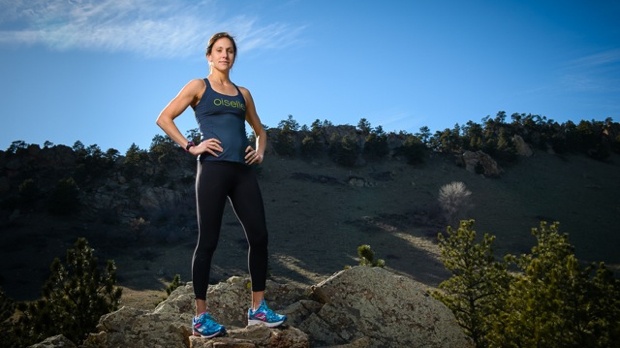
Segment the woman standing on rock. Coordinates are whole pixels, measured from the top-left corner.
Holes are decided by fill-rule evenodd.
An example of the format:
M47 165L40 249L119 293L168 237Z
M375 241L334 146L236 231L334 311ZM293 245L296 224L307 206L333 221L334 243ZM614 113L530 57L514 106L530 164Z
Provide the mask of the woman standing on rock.
M190 80L162 111L157 119L157 123L169 137L191 154L198 157L196 185L196 198L199 235L192 262L192 276L195 295L196 313L192 323L194 336L214 337L225 333L225 328L214 320L207 311L206 297L212 258L218 242L226 200L229 200L243 228L249 245L248 264L252 285L252 304L248 311L248 325L261 323L271 327L279 326L286 320L286 316L278 314L269 309L264 299L266 283L268 255L268 238L263 201L255 172L250 165L262 163L266 145L266 133L257 114L251 94L246 88L235 85L230 79L230 71L235 61L237 48L233 37L226 32L214 34L209 41L206 51L210 72L207 78ZM198 145L184 137L175 124L174 119L184 112L188 106L192 106L203 140ZM248 142L245 129L246 120L252 128L256 137L255 149Z

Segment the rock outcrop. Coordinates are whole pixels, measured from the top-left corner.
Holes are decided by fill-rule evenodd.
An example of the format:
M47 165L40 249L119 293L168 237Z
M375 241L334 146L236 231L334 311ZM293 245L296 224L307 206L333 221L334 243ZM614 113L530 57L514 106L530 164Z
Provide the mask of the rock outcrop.
M460 159L466 170L470 172L484 175L486 177L499 177L502 171L496 161L494 160L487 154L482 151L465 151Z
M520 135L515 135L513 136L513 140L516 150L516 151L519 156L530 157L533 155L533 151L531 148L524 140Z
M394 274L382 268L356 267L340 272L311 288L311 296L319 305L319 309L303 319L297 326L303 331L311 334L313 341L328 346L333 346L356 342L366 347L468 347L468 342L450 310L429 295L424 285L409 278Z
M279 328L272 329L262 326L246 326L246 313L249 300L250 279L233 276L226 281L210 287L208 297L211 314L227 328L227 336L208 339L191 336L190 325L194 309L193 290L191 282L178 288L153 310L124 307L101 318L98 327L99 332L90 335L80 347L87 348L117 347L123 348L152 347L205 348L216 347L302 347L471 347L471 343L458 325L449 309L429 295L425 285L383 269L358 266L338 272L322 282L308 288L304 288L268 281L266 295L271 307L289 316L287 323ZM33 347L74 347L57 335Z

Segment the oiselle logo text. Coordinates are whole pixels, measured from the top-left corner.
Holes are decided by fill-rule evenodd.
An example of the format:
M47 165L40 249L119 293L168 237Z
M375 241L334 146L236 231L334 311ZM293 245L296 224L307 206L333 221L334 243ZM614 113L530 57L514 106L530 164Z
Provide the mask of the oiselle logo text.
M243 110L245 110L245 104L241 102L233 100L230 100L221 98L217 98L213 100L214 105L216 106L220 106L231 107Z

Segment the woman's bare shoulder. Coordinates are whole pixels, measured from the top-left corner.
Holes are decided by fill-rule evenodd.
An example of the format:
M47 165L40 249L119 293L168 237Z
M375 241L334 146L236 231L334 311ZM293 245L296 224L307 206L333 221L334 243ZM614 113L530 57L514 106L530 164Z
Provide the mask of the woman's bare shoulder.
M190 80L186 85L186 87L194 88L198 88L202 89L206 87L206 82L201 78L197 78Z
M251 97L251 94L248 88L241 86L237 86L238 88L244 96L249 97L247 96Z
M206 83L201 79L196 78L191 80L183 87L182 92L183 93L188 94L194 96L202 95L204 92L206 88Z

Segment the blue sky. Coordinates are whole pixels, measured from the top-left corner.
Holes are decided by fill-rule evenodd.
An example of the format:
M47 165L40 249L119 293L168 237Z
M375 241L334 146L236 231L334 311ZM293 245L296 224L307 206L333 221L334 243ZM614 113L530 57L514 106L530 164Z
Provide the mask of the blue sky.
M190 79L205 77L208 71L203 47L214 32L227 31L235 36L240 50L231 77L234 82L251 90L263 124L274 128L291 114L302 126L317 119L356 126L362 117L387 131L417 132L424 125L433 132L471 121L479 123L487 115L494 116L499 111L537 114L560 122L611 118L620 122L620 0L459 1L423 0L396 1L326 0L188 0L168 1L146 0L0 0L0 89L1 106L0 149L7 149L14 140L43 145L44 141L71 146L77 139L86 145L98 144L104 151L112 147L124 154L132 142L147 150L155 134L163 134L154 122L160 111ZM189 109L176 122L183 133L196 126L193 114Z

